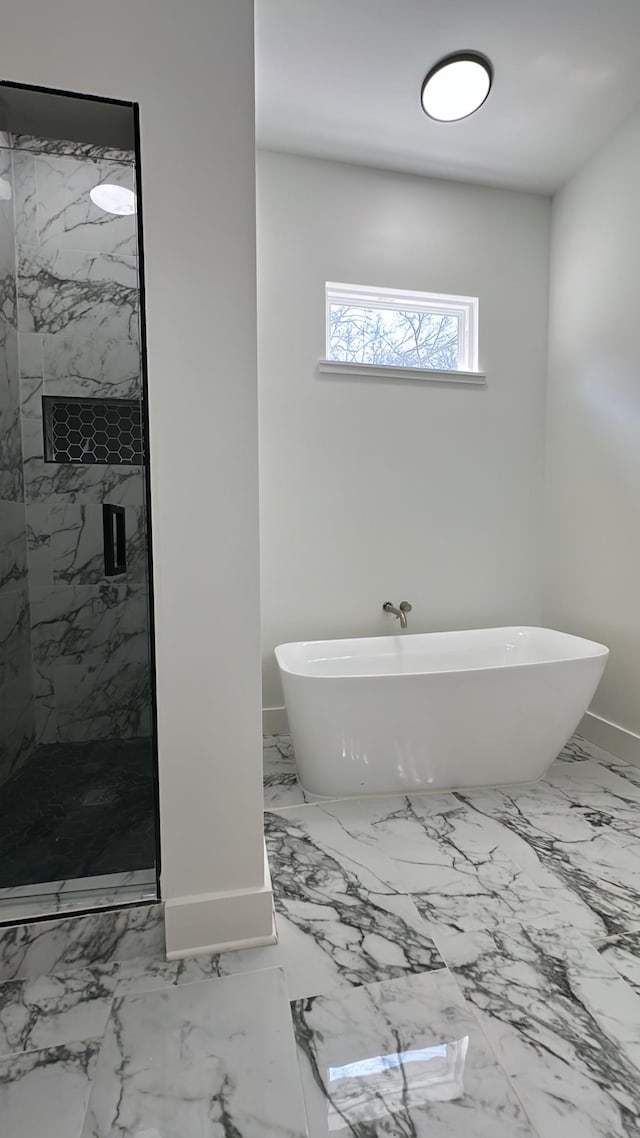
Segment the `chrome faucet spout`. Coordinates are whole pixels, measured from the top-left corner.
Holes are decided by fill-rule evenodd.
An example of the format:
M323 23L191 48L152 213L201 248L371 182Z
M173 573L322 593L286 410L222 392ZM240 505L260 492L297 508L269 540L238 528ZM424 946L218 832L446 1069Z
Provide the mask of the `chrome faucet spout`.
M412 612L412 605L407 601L402 601L397 609L392 602L385 602L382 607L385 612L393 614L400 622L401 629L407 629L407 613Z

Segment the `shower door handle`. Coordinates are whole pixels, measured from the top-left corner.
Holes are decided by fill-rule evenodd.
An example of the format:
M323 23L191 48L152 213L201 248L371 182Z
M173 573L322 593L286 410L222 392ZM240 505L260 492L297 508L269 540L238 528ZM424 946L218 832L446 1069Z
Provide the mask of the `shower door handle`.
M121 506L103 503L104 562L105 576L111 576L126 573L126 535L125 508Z

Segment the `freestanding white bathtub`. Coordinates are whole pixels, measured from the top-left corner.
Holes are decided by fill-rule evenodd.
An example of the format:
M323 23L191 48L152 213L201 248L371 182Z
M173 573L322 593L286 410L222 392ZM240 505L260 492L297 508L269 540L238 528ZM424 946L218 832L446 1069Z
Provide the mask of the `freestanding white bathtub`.
M283 644L275 650L284 685L285 698L300 781L309 794L326 797L424 791L514 783L540 779L580 722L600 681L609 652L606 646L560 632L532 626L467 631Z

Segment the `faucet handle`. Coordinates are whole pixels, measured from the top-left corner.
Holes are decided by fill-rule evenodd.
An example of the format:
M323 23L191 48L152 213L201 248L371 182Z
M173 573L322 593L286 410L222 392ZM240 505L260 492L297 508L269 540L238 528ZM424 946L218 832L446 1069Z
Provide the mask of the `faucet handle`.
M405 600L400 602L399 607L401 611L407 613L412 611L412 606L410 602Z

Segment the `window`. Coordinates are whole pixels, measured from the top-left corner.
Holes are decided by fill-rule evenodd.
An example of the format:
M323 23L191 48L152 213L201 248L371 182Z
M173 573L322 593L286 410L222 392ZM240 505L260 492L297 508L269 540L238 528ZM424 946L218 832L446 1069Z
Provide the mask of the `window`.
M374 368L398 368L444 372L478 373L477 337L478 323L478 298L368 287L327 282L326 287L327 340L327 362Z

